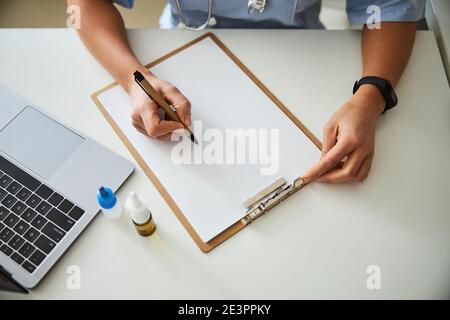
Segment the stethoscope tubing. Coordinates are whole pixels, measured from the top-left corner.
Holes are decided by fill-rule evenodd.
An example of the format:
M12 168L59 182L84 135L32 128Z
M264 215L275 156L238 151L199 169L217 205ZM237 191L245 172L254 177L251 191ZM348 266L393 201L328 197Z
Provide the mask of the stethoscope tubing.
M175 0L176 8L180 21L180 28L192 31L200 31L205 29L206 27L215 25L216 21L212 14L213 4L213 0L208 0L208 15L206 20L204 23L197 26L193 26L188 24L183 14L179 0ZM266 1L264 0L255 0L249 1L249 15L255 9L259 10L261 14L264 10Z
M211 24L212 20L214 19L212 16L212 10L213 0L208 0L208 16L205 22L202 24L198 26L194 26L187 24L187 23L182 12L181 6L180 5L179 0L175 0L176 7L178 14L180 20L183 28L187 30L194 31L199 31L204 30L207 26Z

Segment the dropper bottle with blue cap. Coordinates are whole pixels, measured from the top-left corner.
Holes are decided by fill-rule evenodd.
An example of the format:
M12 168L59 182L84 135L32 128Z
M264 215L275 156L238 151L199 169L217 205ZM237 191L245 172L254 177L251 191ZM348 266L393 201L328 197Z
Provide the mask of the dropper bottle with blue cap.
M105 187L101 186L97 194L97 198L98 202L102 209L103 214L109 219L113 220L119 218L122 212L122 209L119 203L118 199L114 193L110 188Z

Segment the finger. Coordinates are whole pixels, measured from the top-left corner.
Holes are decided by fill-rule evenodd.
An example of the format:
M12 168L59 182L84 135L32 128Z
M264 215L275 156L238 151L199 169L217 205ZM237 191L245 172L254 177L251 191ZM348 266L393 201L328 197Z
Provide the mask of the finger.
M191 112L191 106L190 102L186 100L186 101L183 102L177 105L174 105L174 109L175 108L178 115L183 121L186 126L190 126L192 125Z
M373 159L373 152L372 154L366 157L361 165L359 170L357 174L354 179L355 182L361 182L365 180L367 178L371 168L371 166Z
M166 100L174 107L178 115L183 122L188 126L192 125L191 114L191 104L187 98L177 89L175 89L175 90L166 96Z
M147 133L150 137L157 137L158 135L156 131L156 128L161 121L161 120L157 111L153 108L143 108L141 112L141 116L143 124L143 125Z
M159 123L157 130L158 134L158 136L166 135L167 134L171 134L175 131L180 129L184 129L184 126L180 123L175 121L171 121L163 120Z
M303 179L307 182L313 181L325 173L334 168L348 155L352 152L355 145L344 139L342 140L338 140L337 144L330 149L324 156L303 175Z
M146 132L145 129L141 123L136 122L132 121L132 124L135 129L141 132L143 131Z
M171 139L172 133L167 134L162 136L157 137L156 139L163 141L171 141Z
M152 128L152 137L156 138L166 136L164 135L168 135L170 136L175 130L184 128L182 124L178 122L162 120L156 126Z
M329 123L328 122L325 126L323 136L322 150L321 157L322 157L336 144L337 140L337 126L333 124Z
M134 128L141 133L148 135L144 127L141 116L137 116L133 113L131 117L131 122Z
M157 108L149 107L147 108L143 108L141 115L144 127L147 133L151 137L156 138L170 133L179 128L183 128L182 124L178 123L179 122L162 120L161 121ZM151 104L157 105L152 102Z
M356 151L351 154L345 162L341 169L334 169L326 173L316 180L320 182L333 183L354 182L353 181L366 157L366 153Z
M135 127L137 131L147 136L148 136L148 134L143 125L136 125Z
M131 122L134 128L135 127L136 129L140 128L143 128L142 120L141 119L137 120L133 118L132 117Z

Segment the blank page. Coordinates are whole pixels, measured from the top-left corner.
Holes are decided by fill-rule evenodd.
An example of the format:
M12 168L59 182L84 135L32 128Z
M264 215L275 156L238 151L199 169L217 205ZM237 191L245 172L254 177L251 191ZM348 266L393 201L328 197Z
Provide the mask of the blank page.
M237 164L237 156L226 164L205 164L200 157L199 164L177 164L172 161L171 152L177 142L162 142L144 136L132 127L130 119L130 98L119 85L102 93L98 98L104 107L154 173L204 242L207 242L245 216L246 210L242 203L278 178L283 177L290 182L302 175L320 156L319 150L308 138L277 106L234 62L214 41L208 37L151 68L157 76L173 83L191 102L195 134L200 143L191 152L199 155L210 142L202 141L202 133L206 134L209 129L218 129L223 137L224 162L226 162L225 147L231 140L227 139L226 131L239 129L252 131L257 134L258 145L262 140L269 150L257 146L257 153L270 155L273 150L272 167L261 157L257 157L257 164L249 163L248 153L254 151L247 142L247 149L238 151L241 156L243 151L247 153L246 164ZM278 151L270 138L277 129L279 137ZM276 168L276 160L279 168L270 174L262 174L261 168ZM201 121L201 133L200 126L195 121ZM264 137L264 131L268 137Z

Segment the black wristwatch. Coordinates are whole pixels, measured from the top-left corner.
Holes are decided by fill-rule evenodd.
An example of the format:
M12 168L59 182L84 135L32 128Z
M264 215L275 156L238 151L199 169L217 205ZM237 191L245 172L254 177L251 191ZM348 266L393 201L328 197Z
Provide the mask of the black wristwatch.
M398 98L389 80L374 76L368 76L362 78L358 81L355 82L353 89L353 94L355 94L361 85L366 84L371 84L377 86L384 98L386 102L385 108L383 112L384 113L388 110L396 106L398 102Z

